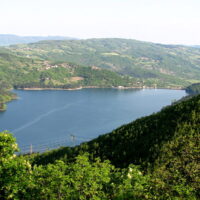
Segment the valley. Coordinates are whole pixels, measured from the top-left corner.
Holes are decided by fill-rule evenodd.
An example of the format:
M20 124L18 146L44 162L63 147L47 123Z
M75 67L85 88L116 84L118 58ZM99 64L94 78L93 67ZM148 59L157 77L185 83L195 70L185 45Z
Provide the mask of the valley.
M116 200L135 199L199 199L200 195L199 180L199 165L200 101L199 91L200 69L200 49L181 45L165 45L133 40L113 38L113 39L63 40L39 41L35 43L13 45L0 48L0 111L6 111L6 102L10 102L7 111L0 113L1 130L0 135L0 199L75 199L112 199ZM49 140L56 142L60 136L63 143L52 148L44 143L41 150L34 145ZM20 155L16 140L22 150ZM192 95L186 97L186 92ZM71 140L66 140L67 134ZM10 100L18 98L15 102Z

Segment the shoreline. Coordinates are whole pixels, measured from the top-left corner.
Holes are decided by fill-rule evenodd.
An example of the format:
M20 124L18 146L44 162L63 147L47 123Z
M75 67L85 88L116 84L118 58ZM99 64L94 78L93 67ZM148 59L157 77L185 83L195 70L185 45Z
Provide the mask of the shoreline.
M18 88L15 90L37 90L35 91L44 90L80 90L84 88L80 87L78 88Z
M7 109L7 103L8 103L14 100L17 100L19 98L16 96L11 99L2 103L3 104L3 108L0 108L0 112L5 112Z
M141 87L126 87L122 86L112 87L107 87L91 86L81 86L83 87L71 88L18 88L15 90L25 90L29 91L28 90L32 91L53 90L66 90L70 91L77 90L94 88L99 89L116 89L120 90L135 89L165 89L180 90L184 90L184 88L180 87L164 87L166 88L158 87L149 87L145 86Z

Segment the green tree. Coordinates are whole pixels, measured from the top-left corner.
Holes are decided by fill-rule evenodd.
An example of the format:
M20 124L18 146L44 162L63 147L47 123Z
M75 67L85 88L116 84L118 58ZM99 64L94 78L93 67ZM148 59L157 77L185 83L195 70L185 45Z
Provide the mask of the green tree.
M23 158L18 156L16 156L15 152L19 150L14 137L8 132L4 132L0 133L0 199L20 199L21 195L25 194L25 189L28 184L30 176L29 176L31 171L31 167L30 163Z

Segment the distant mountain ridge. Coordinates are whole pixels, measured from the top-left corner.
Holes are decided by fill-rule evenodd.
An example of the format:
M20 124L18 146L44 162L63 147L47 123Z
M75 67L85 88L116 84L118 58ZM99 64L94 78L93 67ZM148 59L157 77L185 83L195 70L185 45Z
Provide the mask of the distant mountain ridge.
M22 44L33 43L38 42L44 40L67 40L76 39L72 37L58 36L21 36L10 34L0 34L0 46L7 46L17 44Z

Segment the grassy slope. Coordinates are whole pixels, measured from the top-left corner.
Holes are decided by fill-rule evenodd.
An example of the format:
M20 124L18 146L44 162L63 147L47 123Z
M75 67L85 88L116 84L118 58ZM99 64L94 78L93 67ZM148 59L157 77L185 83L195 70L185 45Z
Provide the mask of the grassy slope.
M59 62L60 63L52 63L52 62L37 58L31 58L27 56L20 56L15 54L8 49L0 48L0 81L7 82L10 86L23 87L63 87L67 88L72 87L89 86L93 86L108 87L121 85L125 86L129 86L137 82L133 78L129 78L118 74L114 72L104 69L96 68L81 66L75 64Z
M188 80L191 82L199 80L200 76L200 64L199 60L200 56L200 50L195 48L173 45L164 45L138 41L134 40L118 39L90 39L88 40L55 41L43 41L27 45L12 46L12 51L19 55L27 55L33 58L47 59L53 62L71 62L90 66L94 65L103 68L110 69L117 72L130 75L137 78L143 79L147 79L151 82L161 85L183 85L181 86L189 84Z

